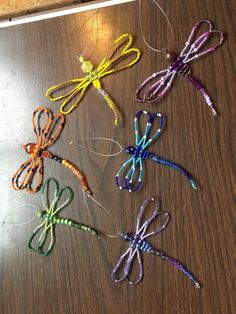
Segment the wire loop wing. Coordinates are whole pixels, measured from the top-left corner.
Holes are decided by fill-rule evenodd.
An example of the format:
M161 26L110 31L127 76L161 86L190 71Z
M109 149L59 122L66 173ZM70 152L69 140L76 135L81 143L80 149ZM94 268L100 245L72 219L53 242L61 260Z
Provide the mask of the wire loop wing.
M39 107L34 112L32 118L33 129L36 135L38 144L40 148L45 149L47 148L55 142L61 133L62 130L64 126L65 120L64 116L63 115L58 113L54 114L48 109L47 108ZM44 125L42 127L41 124L41 120L45 119Z
M41 107L37 107L33 113L32 117L32 121L33 129L37 139L37 144L41 147L43 144L43 137L45 132L47 132L51 125L52 124L53 116L52 112L48 109ZM41 122L43 119L45 120L43 125L42 126Z
M119 282L124 281L122 280L127 279L129 283L134 285L139 283L142 280L143 276L143 270L141 258L138 249L134 249L134 251L130 246L125 253L121 256L118 262L114 268L111 275L112 280L118 283ZM136 281L130 280L129 276L131 272L131 268L136 259L137 259L139 267L139 275L137 280ZM118 272L122 271L122 275L118 278Z
M137 191L140 187L141 186L142 174L143 169L142 166L142 160L143 159L139 158L135 160L134 157L132 157L125 162L124 162L117 174L116 177L116 183L119 188L120 189L124 189L130 191L128 192L133 192Z
M136 234L137 233L141 232L138 230L140 230L142 218L146 209L146 208L151 202L155 203L155 210L153 214L149 219L148 221L149 223L154 219L153 215L154 217L158 211L160 207L159 201L158 203L157 200L153 198L149 198L145 200L139 210L137 218L136 230ZM147 220L145 223L147 224Z
M53 178L48 178L44 183L42 189L42 199L43 205L46 210L50 212L50 214L54 216L57 213L62 209L67 206L70 201L72 200L73 196L73 192L71 188L67 186L61 189L59 188L59 184L57 180ZM53 183L54 195L51 204L47 204L47 201L49 197L49 186L52 185ZM64 193L64 192L67 194L65 199L63 203L58 207L58 204ZM44 199L47 198L47 200Z
M33 167L34 163L34 161L32 161L32 158L30 158L27 160L22 164L14 175L12 179L12 186L15 191L25 188L25 181L30 175L29 173ZM23 179L21 177L21 182L20 179L21 175L22 176L25 171L26 171L26 173Z
M168 92L171 87L175 77L176 77L177 73L177 72L169 68L164 70L154 73L149 77L140 85L136 91L135 97L137 102L151 102L156 101L162 98Z
M132 66L133 65L140 59L141 53L139 49L137 48L132 48L133 40L132 36L129 34L124 34L115 40L113 44L109 49L105 57L100 64L97 69L97 70L99 74L99 78L101 78L105 76ZM127 64L123 66L119 67L116 66L127 58L132 55L133 53L135 56L133 60L132 60ZM124 46L123 48L121 47Z
M134 121L135 139L136 147L137 145L139 146L143 149L147 148L160 134L164 126L164 120L163 116L159 113L154 113L152 114L144 110L140 110L142 111L137 112ZM144 115L147 115L148 119L144 133L144 134L141 138L140 134L139 121L140 117L144 114ZM160 121L158 129L156 130L152 136L150 136L150 132L155 118L158 118Z
M149 226L143 225L143 230L141 226L140 230L142 239L145 239L151 236L155 235L159 233L164 229L165 229L168 223L169 223L170 217L169 213L165 212L157 212L154 217L154 215L153 214L153 218L148 225L150 225L152 221L154 221L156 219L161 218L161 216L165 219L163 223L158 227L156 228L152 231L148 233L146 233Z
M44 181L42 188L42 195L41 193L42 201L43 205L46 210L49 210L50 206L50 204L48 204L48 195L50 187L50 185L53 185L54 193L53 199L51 203L51 204L56 201L59 193L59 184L57 180L51 177Z
M68 205L71 201L73 197L73 193L72 189L68 186L66 186L61 189L60 190L55 201L51 206L52 210L53 208L53 213L54 215L60 211L62 209ZM63 193L64 195L66 192L66 197L63 203L58 207L57 207L59 202L62 197Z
M46 256L51 252L53 248L55 243L54 230L54 225L50 224L45 221L35 229L32 234L29 240L28 245L29 249L37 253L42 256ZM48 233L49 231L50 233L50 241L46 249L44 248ZM33 243L35 241L37 242L34 246ZM36 237L38 237L39 238L35 240Z
M43 181L43 160L40 158L31 158L26 161L26 162L22 164L15 174L12 179L12 186L14 190L26 189L27 192L31 192L34 193L39 191L42 185ZM36 185L35 183L35 177L37 177Z
M162 231L167 225L169 221L170 217L169 213L159 211L160 206L158 202L153 198L148 198L150 199L145 200L139 211L137 219L136 232L136 234L140 234L142 240L143 239L155 235ZM155 205L155 209L151 216L141 225L142 219L145 211L148 206L153 201ZM165 220L164 221L161 225L152 231L146 234L147 231L152 222L153 222L157 219L162 217L160 216L163 216Z
M137 248L136 254L135 254L137 258L139 270L139 274L137 279L138 280L134 281L129 277L129 272L128 274L126 278L126 279L130 284L135 285L137 284L142 280L143 276L143 267L141 258L141 254L139 250ZM133 260L135 257L134 255Z
M180 57L183 57L184 63L187 63L192 61L198 58L208 54L216 50L223 43L224 39L223 33L220 31L213 29L213 24L208 20L201 20L195 24L192 29L188 39L186 43L185 42L185 46L180 55ZM219 42L212 46L204 50L201 48L205 47L203 46L215 35L219 36ZM197 31L202 27L205 23L209 26L209 30L208 30L203 33L198 37L195 39Z
M51 101L58 101L62 99L64 99L64 100L60 107L60 112L65 115L70 113L78 106L85 94L91 82L88 77L83 77L85 78L73 79L69 80L61 83L57 85L53 86L46 91L46 95L49 99ZM64 90L68 88L68 87L72 89L68 92L57 97L53 97L53 93L54 94L62 90ZM67 110L67 108L70 103L75 98L76 98L75 102Z

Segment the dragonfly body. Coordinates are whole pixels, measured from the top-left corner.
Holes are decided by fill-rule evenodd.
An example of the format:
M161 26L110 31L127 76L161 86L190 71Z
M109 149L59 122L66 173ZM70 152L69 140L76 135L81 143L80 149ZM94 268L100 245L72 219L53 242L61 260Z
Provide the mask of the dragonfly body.
M191 73L189 66L185 63L184 62L184 58L180 56L179 56L175 62L169 66L169 70L172 71L176 71L179 75L186 76L186 77L190 75Z
M32 156L32 158L36 158L37 157L42 159L46 158L50 158L61 163L63 163L63 159L55 155L54 155L47 150L45 149L40 148L39 145L38 145L34 143L29 143L25 145L22 145L26 152Z
M43 218L47 223L48 224L54 224L71 226L72 227L83 230L83 231L87 231L91 233L98 238L99 238L99 236L97 232L95 230L88 226L87 225L75 222L73 220L65 218L61 218L57 215L55 215L52 213L45 211L39 211L37 215L39 219L40 218Z
M154 155L154 154L147 150L142 148L141 146L127 146L129 147L125 147L125 152L128 154L132 155L136 161L138 158L145 159L151 159Z
M150 237L158 234L165 229L169 221L170 217L168 213L159 211L159 206L157 202L152 198L145 200L138 213L136 229L134 233L120 233L122 239L129 242L129 247L120 257L116 265L113 269L111 276L112 280L116 282L121 282L126 279L130 284L138 284L142 280L144 272L142 262L141 253L144 252L157 256L174 266L178 269L189 279L193 282L196 288L200 288L200 284L192 273L182 264L177 260L160 251L154 250L153 246L146 240ZM156 207L152 215L146 221L142 221L143 216L146 208L151 202L155 202ZM138 263L139 274L137 279L135 278L131 279L130 276L132 276L132 266L135 262ZM162 223L152 231L151 230L151 225L154 221L162 217Z
M27 153L31 155L33 156L31 157L35 157L44 158L51 157L52 155L45 149L43 149L38 145L34 143L27 143L29 144L22 145L22 146L26 152Z
M40 218L44 219L47 223L54 224L64 224L69 226L73 224L72 220L68 219L58 218L60 217L56 215L52 215L50 212L44 211L39 211L37 215L38 218Z
M142 110L136 113L134 121L135 139L135 145L125 147L124 151L129 155L131 155L131 158L124 162L116 176L116 183L120 190L121 189L127 190L130 192L136 191L140 188L142 179L143 171L143 160L151 160L156 163L162 165L170 167L177 170L185 176L195 190L196 188L196 184L192 177L186 170L176 163L163 158L149 151L148 148L151 144L160 134L164 126L164 119L161 114L157 113L152 114L144 110ZM147 120L146 127L143 135L141 137L138 123L139 119L142 115L147 115ZM159 127L151 137L150 135L151 129L155 119L159 119L160 122Z
M148 253L153 253L154 249L153 248L149 242L143 239L141 239L140 234L131 233L127 233L125 234L121 234L121 236L125 241L129 241L130 242L130 246L132 249L136 249L147 252Z

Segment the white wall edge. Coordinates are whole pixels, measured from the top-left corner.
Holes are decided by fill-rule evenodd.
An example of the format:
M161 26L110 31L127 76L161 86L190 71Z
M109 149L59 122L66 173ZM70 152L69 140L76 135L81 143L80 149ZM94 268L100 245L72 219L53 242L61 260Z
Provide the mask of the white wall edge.
M0 21L0 28L10 27L12 26L44 20L48 19L77 13L106 7L125 3L137 1L135 0L100 0L90 3L84 3L58 9L41 12L22 16Z

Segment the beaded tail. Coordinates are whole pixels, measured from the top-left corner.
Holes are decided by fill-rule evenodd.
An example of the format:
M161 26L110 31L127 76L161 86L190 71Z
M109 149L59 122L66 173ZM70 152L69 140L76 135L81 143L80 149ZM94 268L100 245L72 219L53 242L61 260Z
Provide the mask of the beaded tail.
M201 92L204 97L206 101L208 106L209 106L213 113L213 115L217 115L217 113L213 106L213 103L210 97L210 96L206 90L196 78L190 75L186 77L188 78L187 79Z
M80 179L83 189L90 195L92 195L92 193L89 188L86 178L84 175L78 168L68 161L54 155L52 155L49 157L61 163L66 167L70 169L75 175L76 176Z
M118 124L118 110L112 99L110 97L106 91L101 88L99 89L98 90L100 94L101 94L111 110L113 111L115 118L114 124L117 126Z
M187 278L193 282L196 288L200 288L201 287L199 282L197 280L195 276L182 264L177 260L169 256L162 252L156 251L152 251L151 253L157 256L166 261L174 266L184 274Z
M113 101L108 94L104 89L102 89L100 81L98 79L92 82L94 86L103 97L106 102L111 110L113 111L115 118L114 124L117 126L118 124L118 110L116 106Z
M100 238L100 236L96 230L84 224L73 222L72 220L68 219L57 219L56 223L57 222L59 224L63 224L74 227L75 228L85 231L89 232L90 233L96 237L96 238Z
M151 158L151 160L152 160L156 163L167 166L179 171L180 172L185 176L190 183L193 188L196 189L197 189L197 185L195 181L189 173L179 165L177 163L164 159L161 158L155 155L154 154Z

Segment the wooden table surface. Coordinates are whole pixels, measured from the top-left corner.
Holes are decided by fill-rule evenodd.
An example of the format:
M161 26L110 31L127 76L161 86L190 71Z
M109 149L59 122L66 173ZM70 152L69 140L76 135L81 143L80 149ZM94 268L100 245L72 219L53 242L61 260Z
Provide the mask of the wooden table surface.
M154 196L161 200L162 209L171 213L171 221L166 229L150 241L155 247L180 260L194 273L202 284L202 288L198 289L175 268L156 257L144 254L144 280L137 286L131 286L126 282L118 284L111 281L111 270L128 244L118 238L103 237L100 241L89 234L64 226L55 227L57 241L52 253L47 257L41 257L27 249L27 242L33 230L39 223L38 218L25 225L15 226L8 222L26 222L33 214L33 209L25 204L31 203L41 208L41 193L30 195L24 192L14 192L9 189L10 178L27 155L23 152L17 153L21 144L34 141L31 123L31 116L34 109L43 105L57 112L60 106L47 100L44 93L48 87L68 79L82 75L75 53L88 46L88 52L93 50L97 32L90 32L90 23L86 25L78 39L74 42L76 31L89 13L77 14L0 30L0 97L1 137L0 170L1 174L0 283L0 306L2 314L75 313L130 313L233 314L234 272L233 264L235 256L234 235L236 178L235 173L235 159L236 109L235 102L236 66L235 55L236 43L235 4L233 0L188 1L184 0L160 1L169 16L175 30L171 38L165 19L151 1L145 2L142 16L145 33L149 42L156 47L169 47L177 52L182 48L193 25L198 20L206 17L215 22L215 26L227 34L224 44L212 54L195 62L192 66L193 73L208 88L220 116L213 117L201 94L185 78L177 78L169 94L159 103L141 105L135 102L134 93L139 84L150 74L167 66L164 56L151 51L145 45L139 29L137 2L119 5L101 10L98 16L98 39L95 52L91 59L96 64L100 61L111 42L123 33L135 34L135 45L144 51L141 60L132 68L102 79L103 85L119 106L123 114L123 126L113 127L113 115L95 89L90 88L80 106L67 117L67 122L60 138L51 148L52 152L78 165L86 175L95 198L111 211L111 216L88 199L89 212L85 205L80 182L66 168L51 160L45 160L45 178L51 176L57 178L61 186L70 185L75 193L73 201L60 215L89 224L107 233L114 234L119 230L126 231L134 230L138 208L147 197ZM144 183L140 192L132 193L117 190L114 180L115 174L127 156L123 153L115 157L101 157L73 145L69 146L69 142L91 137L107 137L115 139L123 145L132 144L134 140L133 121L135 113L141 109L162 113L167 121L162 134L150 148L153 152L179 163L191 172L198 182L199 190L193 190L180 174L175 171L146 161ZM104 143L88 143L92 147L105 153L114 152L117 146Z

